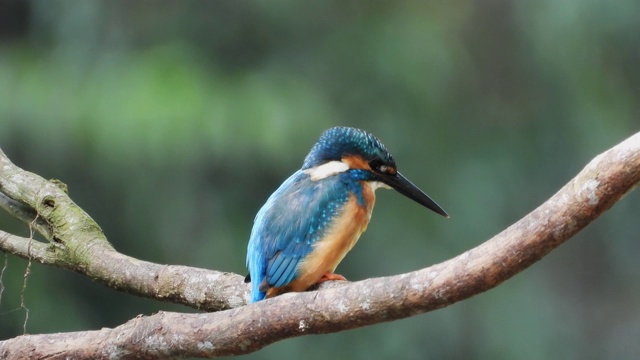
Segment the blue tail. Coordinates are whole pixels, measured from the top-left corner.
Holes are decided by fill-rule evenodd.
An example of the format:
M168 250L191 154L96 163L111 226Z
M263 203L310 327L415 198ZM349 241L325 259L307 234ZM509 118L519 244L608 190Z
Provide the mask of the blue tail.
M253 282L252 281L251 297L250 299L251 303L254 303L261 300L265 299L266 295L266 292L259 291L258 286L259 288L259 283L256 282L255 286Z
M249 256L247 258L247 266L249 269L249 276L246 278L250 278L251 284L251 293L250 302L253 303L265 299L266 295L266 292L260 290L260 284L265 280L266 274L266 270L263 262L258 256L250 256L255 254L255 252L249 252Z

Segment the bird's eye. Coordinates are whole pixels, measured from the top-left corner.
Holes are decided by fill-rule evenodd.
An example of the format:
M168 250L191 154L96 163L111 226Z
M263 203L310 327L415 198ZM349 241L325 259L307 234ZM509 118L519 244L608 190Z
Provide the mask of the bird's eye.
M394 166L385 164L380 158L375 158L369 162L369 166L374 172L379 173L383 173L391 175L395 175L396 174L396 170Z
M377 172L380 172L380 170L383 165L383 164L382 160L378 158L375 158L369 162L369 167L373 170Z

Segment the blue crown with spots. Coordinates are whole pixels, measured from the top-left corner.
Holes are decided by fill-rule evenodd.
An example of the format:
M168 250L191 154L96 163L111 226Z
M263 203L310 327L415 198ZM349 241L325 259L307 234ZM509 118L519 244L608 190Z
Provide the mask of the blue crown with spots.
M346 127L334 127L327 130L322 134L305 159L302 170L314 167L330 161L340 161L344 156L351 155L360 156L369 161L378 157L384 164L395 165L394 159L383 144L373 135L365 131L356 128Z

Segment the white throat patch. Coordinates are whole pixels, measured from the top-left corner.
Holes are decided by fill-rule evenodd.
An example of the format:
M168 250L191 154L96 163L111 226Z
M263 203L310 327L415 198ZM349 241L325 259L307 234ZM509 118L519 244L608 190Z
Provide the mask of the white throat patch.
M324 164L311 168L304 170L304 173L309 175L312 181L317 181L343 172L348 170L349 168L347 164L341 161L331 161Z
M384 183L377 181L372 181L367 183L372 187L370 188L374 191L379 188L392 189L390 186Z

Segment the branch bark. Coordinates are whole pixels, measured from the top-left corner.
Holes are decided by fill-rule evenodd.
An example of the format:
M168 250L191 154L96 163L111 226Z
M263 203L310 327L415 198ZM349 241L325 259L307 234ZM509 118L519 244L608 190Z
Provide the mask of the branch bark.
M0 342L0 357L45 356L82 358L129 357L141 358L187 356L211 357L249 353L282 339L309 334L329 333L412 316L444 307L492 288L531 265L568 239L607 210L640 182L640 132L595 158L573 179L542 205L505 230L479 246L445 262L410 273L349 283L330 283L317 291L288 294L245 306L246 292L241 276L185 267L161 266L126 257L112 249L97 225L55 185L16 167L0 151L0 193L35 210L50 230L38 229L51 243L31 248L33 258L44 263L67 268L88 275L109 286L139 295L189 304L194 307L222 311L204 314L161 313L134 319L116 328L72 333L21 336ZM0 232L0 250L29 257L18 245L28 240ZM189 284L191 273L210 278L193 286ZM165 291L158 278L172 279L169 293ZM153 276L135 273L153 268ZM37 255L45 251L53 252L51 257Z

